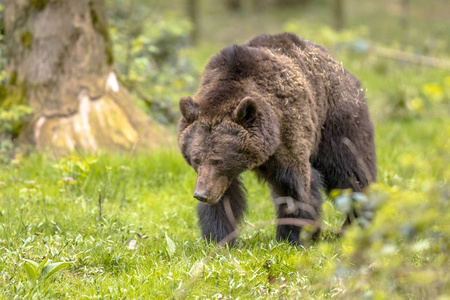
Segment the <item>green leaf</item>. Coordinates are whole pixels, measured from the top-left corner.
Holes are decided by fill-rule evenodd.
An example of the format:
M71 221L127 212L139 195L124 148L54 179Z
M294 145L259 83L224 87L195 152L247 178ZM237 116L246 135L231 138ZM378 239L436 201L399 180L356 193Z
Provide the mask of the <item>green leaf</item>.
M39 274L39 264L31 260L23 259L23 263L22 266L24 269L30 281L31 280L36 280L36 279Z
M46 257L39 265L39 270L41 273L47 263L48 261L48 256L46 256Z
M46 279L50 278L50 277L58 271L74 263L75 262L59 262L55 263L51 263L46 265L42 271L41 277L42 276Z
M167 243L167 250L170 256L171 256L175 253L176 247L174 243L169 237L167 234L167 232L165 232L165 235Z
M74 163L76 164L74 165L78 166L79 169L84 172L87 171L87 167L88 167L86 164L86 163L78 161Z
M90 165L96 163L98 160L98 158L94 157L86 157L85 160L87 163L88 164Z

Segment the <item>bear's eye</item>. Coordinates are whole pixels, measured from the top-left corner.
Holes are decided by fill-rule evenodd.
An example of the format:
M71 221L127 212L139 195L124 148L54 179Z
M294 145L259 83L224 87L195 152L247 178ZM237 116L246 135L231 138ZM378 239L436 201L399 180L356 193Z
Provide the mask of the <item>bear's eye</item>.
M193 161L194 165L200 165L201 161L201 159L199 158L194 158Z
M218 159L215 159L211 160L211 165L216 166L221 166L223 163L223 161Z

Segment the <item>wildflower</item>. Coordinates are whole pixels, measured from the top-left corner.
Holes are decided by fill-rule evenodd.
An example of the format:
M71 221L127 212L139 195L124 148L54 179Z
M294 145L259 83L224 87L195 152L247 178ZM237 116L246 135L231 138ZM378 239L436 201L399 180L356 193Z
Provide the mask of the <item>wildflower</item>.
M76 182L76 180L74 178L70 177L63 177L61 181L60 179L57 183L58 185L63 184L75 184Z
M136 240L133 239L129 242L128 249L132 251L136 250Z

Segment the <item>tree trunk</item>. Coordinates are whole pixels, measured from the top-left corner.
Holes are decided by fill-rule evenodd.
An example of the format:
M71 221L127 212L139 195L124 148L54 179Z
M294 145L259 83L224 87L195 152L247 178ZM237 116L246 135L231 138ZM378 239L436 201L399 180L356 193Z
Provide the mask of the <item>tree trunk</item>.
M334 0L333 12L334 18L334 26L335 30L339 31L343 29L345 24L344 7L344 0Z
M188 0L187 3L187 12L190 20L192 24L191 37L191 44L193 45L197 45L199 41L199 11L199 4L198 0Z
M34 110L33 120L22 130L19 141L36 145L39 150L49 148L57 154L62 154L70 151L127 150L142 146L154 146L163 141L163 133L133 103L124 87L120 85L113 70L113 58L111 42L109 36L103 0L83 0L71 1L49 0L5 0L5 37L8 61L7 70L10 75L10 84L22 90L28 103Z
M226 6L229 11L236 12L240 11L242 9L242 5L241 0L227 0L226 2Z

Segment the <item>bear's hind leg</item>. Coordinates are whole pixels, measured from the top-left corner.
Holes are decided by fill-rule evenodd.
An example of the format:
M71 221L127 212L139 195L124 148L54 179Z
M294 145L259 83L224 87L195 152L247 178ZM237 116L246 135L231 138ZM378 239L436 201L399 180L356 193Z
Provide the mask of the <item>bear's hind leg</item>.
M347 110L334 111L328 118L322 129L322 136L318 151L311 161L313 166L323 175L325 188L328 192L334 189L343 189L350 188L354 191L360 192L372 182L376 181L376 175L377 171L374 138L374 129L369 117L367 106L361 102L356 113L354 108L347 108Z
M340 107L341 110L337 111L330 115L322 130L322 136L317 153L311 161L313 166L323 175L324 185L328 193L334 189L345 189L350 188L356 192L361 192L372 182L376 180L377 171L374 138L374 129L369 117L367 106L361 102L358 107L358 111L353 111L357 108L352 108ZM357 212L353 211L346 219L344 226L350 224L352 220L358 217ZM353 103L353 100L349 100L344 103Z
M221 200L217 203L213 205L209 205L204 203L199 203L197 211L203 237L209 242L215 243L224 242L230 244L234 243L235 236L231 235L235 229L236 223L240 221L245 211L246 205L243 189L239 180L235 179L225 193Z

